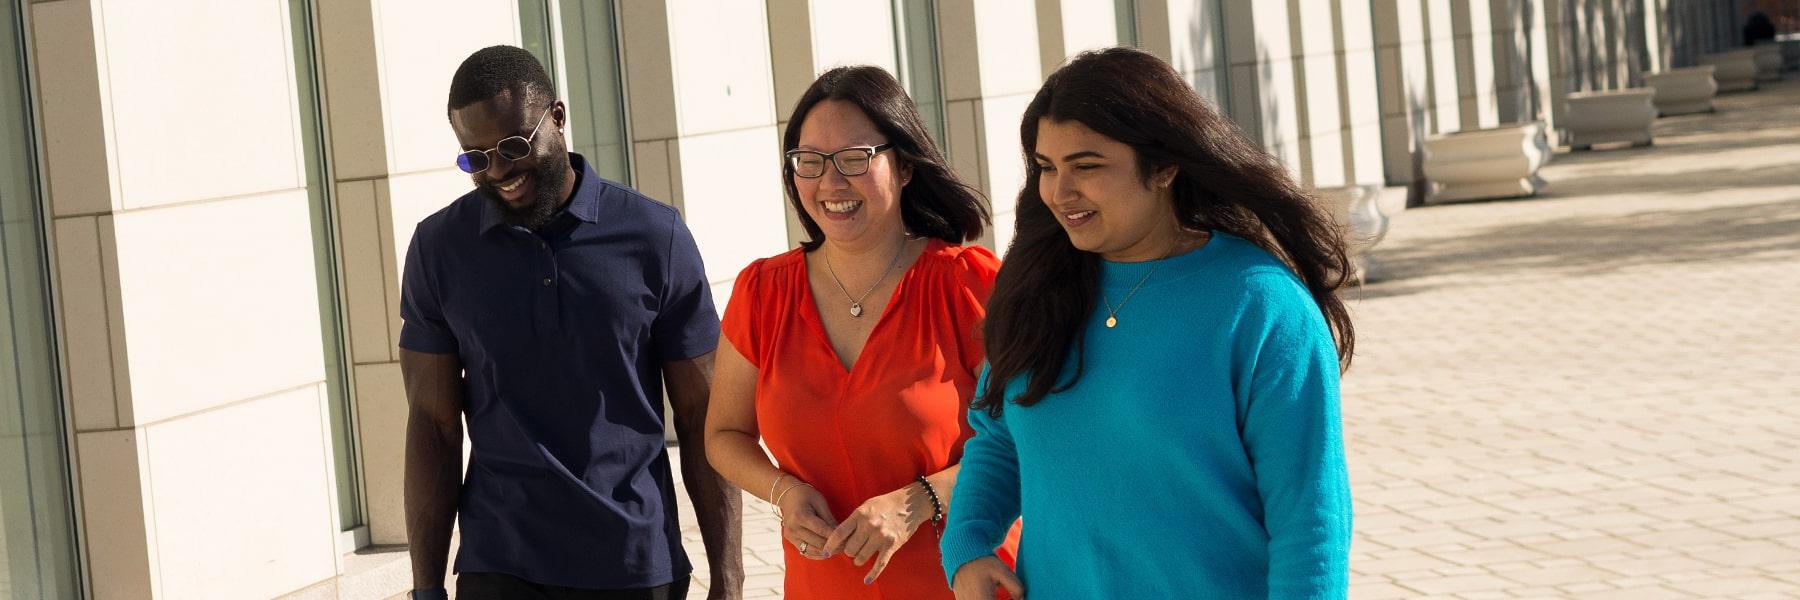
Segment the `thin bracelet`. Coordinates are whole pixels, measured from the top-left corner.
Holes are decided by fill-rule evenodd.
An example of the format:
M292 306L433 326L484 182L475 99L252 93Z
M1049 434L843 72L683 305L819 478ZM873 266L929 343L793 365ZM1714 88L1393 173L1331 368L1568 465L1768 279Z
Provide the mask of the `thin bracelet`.
M796 488L801 486L812 487L816 490L817 488L806 482L802 481L799 481L782 490L780 494L776 496L775 501L772 503L775 507L776 513L778 517L782 516L780 512L780 501L787 493Z
M779 484L784 478L788 477L788 474L783 471L778 471L778 475L772 483L767 497L772 499L775 495L776 489ZM773 503L773 499L769 502Z

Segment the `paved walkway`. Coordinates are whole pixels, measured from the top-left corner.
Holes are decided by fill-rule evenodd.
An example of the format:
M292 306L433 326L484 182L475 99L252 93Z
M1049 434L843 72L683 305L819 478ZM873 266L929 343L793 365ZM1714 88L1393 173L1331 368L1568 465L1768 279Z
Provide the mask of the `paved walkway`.
M1560 155L1542 173L1551 184L1542 197L1408 210L1394 217L1391 234L1375 253L1380 280L1350 293L1358 332L1357 362L1344 381L1344 416L1357 513L1352 598L1798 598L1800 589L1800 81L1718 98L1719 113L1658 120L1655 147ZM746 597L779 596L780 550L774 522L760 501L746 500Z

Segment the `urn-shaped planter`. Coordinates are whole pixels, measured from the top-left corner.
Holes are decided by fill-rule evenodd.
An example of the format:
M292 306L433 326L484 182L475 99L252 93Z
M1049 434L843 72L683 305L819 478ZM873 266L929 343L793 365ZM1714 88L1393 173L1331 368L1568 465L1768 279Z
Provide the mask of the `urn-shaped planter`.
M1351 274L1353 281L1360 283L1369 278L1372 267L1370 252L1386 235L1390 222L1389 217L1381 210L1380 199L1382 187L1378 185L1358 185L1314 190L1323 207L1339 227L1345 239L1353 270Z
M1700 65L1711 65L1715 67L1714 76L1720 92L1748 91L1757 89L1756 75L1757 69L1755 58L1757 51L1753 49L1744 49L1703 55L1697 59Z
M1778 81L1782 79L1783 60L1780 47L1773 44L1763 44L1752 47L1755 52L1753 60L1756 67L1756 73L1755 77L1757 81Z
M1536 173L1551 157L1544 124L1540 121L1430 136L1422 145L1424 173L1429 182L1426 204L1433 204L1469 200L1516 197L1535 195L1546 184Z
M1714 65L1673 69L1644 76L1647 84L1653 89L1653 104L1661 116L1709 112L1714 110L1712 101L1718 89L1713 77Z
M1633 146L1644 146L1652 144L1650 125L1658 113L1652 103L1653 90L1642 88L1572 93L1567 98L1567 115L1566 128L1569 134L1568 146L1576 150L1587 150L1597 143L1629 142Z

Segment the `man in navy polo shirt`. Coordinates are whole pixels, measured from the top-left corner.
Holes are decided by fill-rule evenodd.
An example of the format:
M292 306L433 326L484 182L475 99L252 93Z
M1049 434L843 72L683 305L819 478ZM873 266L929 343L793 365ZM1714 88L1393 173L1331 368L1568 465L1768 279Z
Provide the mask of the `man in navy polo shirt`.
M461 545L456 562L458 596L463 600L528 598L685 599L691 566L682 547L665 434L662 389L669 391L686 487L695 507L712 576L710 599L741 596L740 493L710 468L701 449L718 320L695 243L676 210L596 175L581 156L568 152L562 131L567 114L541 64L520 47L498 46L476 51L455 71L449 96L449 121L464 151L456 160L477 187L418 224L406 257L402 288L401 364L410 408L406 440L405 502L416 598L445 598L444 572L453 522L460 516ZM461 459L465 416L472 448L464 480Z

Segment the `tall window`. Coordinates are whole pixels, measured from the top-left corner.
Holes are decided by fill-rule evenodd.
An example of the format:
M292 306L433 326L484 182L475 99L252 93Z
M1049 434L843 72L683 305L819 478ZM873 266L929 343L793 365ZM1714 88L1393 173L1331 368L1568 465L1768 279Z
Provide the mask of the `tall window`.
M893 0L893 15L895 27L897 77L915 102L931 134L944 152L948 153L948 139L945 133L945 102L941 86L934 0Z
M1115 0L1115 14L1117 35L1116 39L1119 46L1137 46L1139 41L1136 18L1135 0Z
M45 222L39 192L28 78L23 3L9 2L0 7L0 598L75 598L80 596L67 455L67 435L57 375L46 255Z
M335 490L339 530L349 537L339 543L348 548L360 547L367 542L356 436L355 415L345 346L346 324L341 297L341 275L337 256L338 238L331 191L333 179L325 153L327 131L322 122L313 0L290 0L289 5L303 144L318 288L323 359L326 374L327 406L333 440L332 451L335 474Z
M549 70L569 111L568 135L571 151L581 154L601 177L630 184L630 140L626 125L625 99L621 69L616 4L611 0L520 0L522 46L534 54Z

